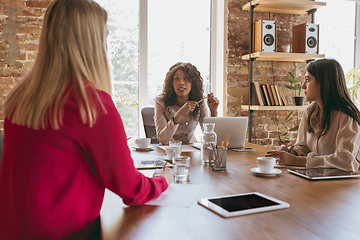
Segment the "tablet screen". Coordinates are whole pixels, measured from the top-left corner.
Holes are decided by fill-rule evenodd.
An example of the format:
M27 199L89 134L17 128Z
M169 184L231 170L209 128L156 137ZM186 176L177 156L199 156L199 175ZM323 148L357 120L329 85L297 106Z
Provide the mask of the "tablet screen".
M209 201L228 211L229 212L233 212L248 209L267 207L276 205L280 205L280 204L255 194L251 194L247 195L241 195L229 197L219 198L213 199L209 199Z
M359 177L360 175L357 173L353 172L349 172L338 169L330 168L309 168L307 169L288 169L289 172L299 175L306 178L313 179L335 179L340 178Z
M198 203L208 209L218 214L223 217L231 217L249 214L262 212L281 209L289 208L289 204L280 200L273 198L258 192L253 192L249 193L244 193L240 194L217 197L199 199Z

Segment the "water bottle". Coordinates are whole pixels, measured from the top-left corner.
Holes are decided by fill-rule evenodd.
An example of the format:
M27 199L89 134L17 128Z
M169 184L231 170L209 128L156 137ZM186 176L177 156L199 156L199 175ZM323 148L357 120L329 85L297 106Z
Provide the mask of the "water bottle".
M212 150L214 145L215 147L217 143L217 136L215 132L214 131L215 123L204 123L203 126L202 140L201 151L201 163L206 165L209 164L210 161L214 160L214 155Z

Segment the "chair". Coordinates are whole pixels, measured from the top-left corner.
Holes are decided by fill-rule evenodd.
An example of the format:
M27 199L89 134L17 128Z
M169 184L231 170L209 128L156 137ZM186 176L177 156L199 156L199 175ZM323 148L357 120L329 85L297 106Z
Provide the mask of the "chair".
M144 127L145 133L147 138L151 138L151 143L159 143L157 137L155 126L154 117L154 107L144 107L141 111Z

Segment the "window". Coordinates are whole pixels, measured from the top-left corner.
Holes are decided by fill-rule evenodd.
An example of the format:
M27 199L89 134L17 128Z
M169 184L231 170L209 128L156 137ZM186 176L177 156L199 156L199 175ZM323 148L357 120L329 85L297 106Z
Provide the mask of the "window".
M96 0L108 11L109 19L108 53L112 80L112 89L115 103L122 117L127 135L136 137L144 135L141 121L140 110L147 106L154 106L154 98L161 94L163 84L168 68L177 62L190 62L198 68L204 80L204 88L207 94L213 87L215 91L215 76L221 76L222 70L221 62L217 61L218 66L209 60L214 56L223 57L213 46L216 41L211 27L215 19L220 19L220 25L223 20L223 10L219 12L222 18L212 17L211 13L216 11L216 6L220 5L223 9L224 1L212 0L141 0L137 1L117 0ZM222 97L222 92L218 90L220 97ZM220 39L218 43L223 44Z
M326 0L326 7L319 8L315 14L315 23L319 23L319 43L320 53L324 53L326 58L333 58L340 62L344 70L345 74L351 69L354 68L355 50L355 33L356 28L355 24L356 8L356 2L352 1L338 0Z

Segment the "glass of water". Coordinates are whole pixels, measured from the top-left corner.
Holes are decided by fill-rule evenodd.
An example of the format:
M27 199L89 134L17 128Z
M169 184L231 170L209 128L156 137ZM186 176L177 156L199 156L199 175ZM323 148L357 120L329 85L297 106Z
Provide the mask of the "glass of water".
M180 157L175 157L173 160L173 174L174 182L177 183L187 182L189 181L190 163L190 157L188 156L178 156Z
M178 140L171 140L173 141L169 141L169 147L176 148L176 152L175 157L179 157L181 153L182 149L182 141Z

